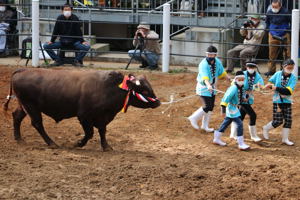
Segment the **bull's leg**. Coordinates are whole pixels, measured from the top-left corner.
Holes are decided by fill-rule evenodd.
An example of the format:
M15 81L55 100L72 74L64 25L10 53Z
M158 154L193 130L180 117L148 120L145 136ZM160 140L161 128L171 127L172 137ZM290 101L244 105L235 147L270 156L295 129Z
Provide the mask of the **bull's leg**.
M25 108L25 109L30 117L31 118L31 122L32 126L36 129L47 144L52 147L58 147L58 145L54 143L54 141L49 137L44 128L43 123L41 112L40 112L32 107L28 108Z
M80 122L85 133L85 136L81 139L83 140L78 141L78 143L74 146L77 147L81 147L85 146L89 139L90 140L93 136L94 132L93 127L93 125L87 121L80 121Z
M22 120L25 118L26 114L20 105L12 114L13 118L14 134L15 140L19 141L18 142L22 141L21 135L20 132L20 128Z
M109 151L113 150L111 146L107 143L106 136L106 126L102 127L98 127L98 131L100 136L101 141L101 145L103 149L103 151Z

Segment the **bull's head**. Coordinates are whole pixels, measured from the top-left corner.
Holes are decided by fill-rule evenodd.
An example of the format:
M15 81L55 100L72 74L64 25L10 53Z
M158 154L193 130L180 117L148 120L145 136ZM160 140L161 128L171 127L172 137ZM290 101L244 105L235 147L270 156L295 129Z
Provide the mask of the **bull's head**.
M155 95L152 88L150 84L147 80L145 76L141 76L135 77L133 75L129 75L129 79L126 82L129 90L131 90L129 101L129 105L130 105L141 108L154 108L159 107L161 103L160 102Z

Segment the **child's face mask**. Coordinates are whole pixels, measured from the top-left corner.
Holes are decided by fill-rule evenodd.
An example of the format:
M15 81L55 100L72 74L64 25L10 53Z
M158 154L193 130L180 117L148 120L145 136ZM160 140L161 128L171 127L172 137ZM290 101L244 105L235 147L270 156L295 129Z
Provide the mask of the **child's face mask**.
M291 74L293 72L294 66L292 65L288 65L284 67L284 72L288 74Z
M249 74L253 74L255 71L255 69L249 68L247 70Z
M236 81L237 85L242 86L244 85L244 81Z

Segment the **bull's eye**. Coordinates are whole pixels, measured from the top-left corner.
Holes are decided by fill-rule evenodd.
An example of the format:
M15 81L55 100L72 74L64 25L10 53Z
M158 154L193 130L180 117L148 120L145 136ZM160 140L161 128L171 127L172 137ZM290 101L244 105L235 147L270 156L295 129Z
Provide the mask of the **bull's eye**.
M147 91L143 91L142 94L144 95L148 95L150 93Z

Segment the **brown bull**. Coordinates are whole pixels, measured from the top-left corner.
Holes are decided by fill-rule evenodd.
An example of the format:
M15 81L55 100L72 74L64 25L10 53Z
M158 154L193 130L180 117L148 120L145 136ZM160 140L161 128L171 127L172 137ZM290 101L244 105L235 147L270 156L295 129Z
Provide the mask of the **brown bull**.
M14 93L19 103L18 108L12 113L13 117L14 136L17 141L21 141L20 126L23 119L28 114L31 119L32 126L37 130L44 140L50 146L57 146L45 131L42 121L42 113L46 114L57 122L72 117L77 117L86 135L75 145L82 148L93 136L93 126L98 129L101 141L101 145L104 151L111 149L106 140L106 127L122 109L126 110L129 105L141 108L155 108L159 106L160 102L156 97L149 83L144 76L136 77L132 75L126 76L118 72L112 71L107 72L101 71L81 71L38 69L22 69L14 72L12 76L10 91L7 102L4 105L4 110L7 111L9 102L11 98L12 93Z

